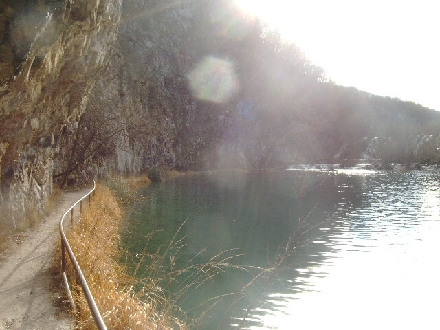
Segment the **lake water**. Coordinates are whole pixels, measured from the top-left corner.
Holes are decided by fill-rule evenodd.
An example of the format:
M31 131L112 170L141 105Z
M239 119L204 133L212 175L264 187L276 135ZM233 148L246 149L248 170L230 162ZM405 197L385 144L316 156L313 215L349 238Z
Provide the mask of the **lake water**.
M218 302L205 314L201 329L291 329L295 328L322 329L440 329L440 322L437 316L440 293L440 270L438 254L440 250L440 176L438 171L384 172L339 170L339 172L311 171L276 171L263 173L195 175L181 177L150 186L140 193L149 197L132 209L125 242L132 255L142 255L146 247L150 250L163 250L185 219L181 232L182 242L175 267L183 267L189 263L206 262L223 251L222 256L238 255L227 262L232 264L260 267L243 270L227 267L206 284L188 292L179 302L191 316L197 316L209 303ZM170 288L177 290L179 283L174 283ZM225 295L221 300L209 298ZM151 239L144 238L154 231ZM262 268L273 269L261 273Z

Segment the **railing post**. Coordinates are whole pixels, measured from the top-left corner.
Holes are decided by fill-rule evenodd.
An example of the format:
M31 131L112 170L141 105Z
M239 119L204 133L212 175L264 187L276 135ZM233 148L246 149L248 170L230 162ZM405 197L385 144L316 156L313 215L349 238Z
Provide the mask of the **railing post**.
M80 210L79 214L80 212L80 218L81 216L83 211L83 207L82 200L80 200Z
M73 225L74 219L74 207L72 207L70 212L71 218L71 225Z

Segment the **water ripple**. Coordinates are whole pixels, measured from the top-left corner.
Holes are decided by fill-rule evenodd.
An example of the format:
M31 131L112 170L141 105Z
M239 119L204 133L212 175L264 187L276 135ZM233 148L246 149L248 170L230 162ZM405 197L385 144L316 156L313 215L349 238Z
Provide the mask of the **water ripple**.
M335 327L339 329L407 328L413 326L425 329L434 329L437 322L435 309L428 299L437 299L440 292L439 278L440 268L437 264L437 252L440 248L440 192L439 177L437 173L410 172L376 176L371 175L363 179L362 189L343 182L337 188L340 199L331 218L332 226L324 226L319 230L320 236L312 241L313 247L305 247L302 253L307 254L307 250L319 251L317 260L307 263L296 270L296 276L286 284L296 289L293 294L272 293L267 299L277 308L259 319L259 325L250 328L259 329L272 327L277 329ZM346 317L340 318L342 310ZM364 317L367 310L369 317Z

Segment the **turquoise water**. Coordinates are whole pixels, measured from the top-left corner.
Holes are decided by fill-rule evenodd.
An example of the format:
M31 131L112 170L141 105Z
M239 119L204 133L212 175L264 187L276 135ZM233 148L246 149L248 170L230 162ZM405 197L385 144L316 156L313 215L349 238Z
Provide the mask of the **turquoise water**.
M173 269L184 268L190 263L203 263L222 252L221 257L233 256L217 275L198 288L189 290L178 301L190 316L197 316L215 301L216 303L203 318L200 329L290 329L294 327L356 329L408 328L408 325L422 329L438 328L434 302L440 294L440 269L437 263L437 252L440 247L440 202L439 175L436 171L393 173L343 170L339 172L301 171L285 171L243 174L200 175L186 176L152 185L140 193L149 197L132 209L128 225L129 233L123 240L133 256L142 256L146 247L151 251L164 251L180 226L185 222L178 237L182 239L176 257L165 266ZM176 291L183 286L185 279L180 277L168 287ZM254 266L235 270L232 265Z

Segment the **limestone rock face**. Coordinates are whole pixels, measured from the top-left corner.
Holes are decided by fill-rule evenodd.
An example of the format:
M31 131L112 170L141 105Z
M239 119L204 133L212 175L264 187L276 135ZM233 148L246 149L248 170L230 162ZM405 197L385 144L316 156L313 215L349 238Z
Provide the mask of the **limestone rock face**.
M108 64L94 80L83 115L78 121L77 128L70 126L61 135L60 151L54 176L61 184L65 184L70 173L76 173L78 178L85 179L97 174L116 172L122 174L144 172L151 168L166 167L177 169L196 169L218 167L247 167L247 157L258 166L260 155L251 158L254 148L261 154L270 154L274 149L271 141L263 145L252 136L263 134L252 113L258 111L251 105L259 103L247 90L252 89L254 85L264 86L264 74L253 73L261 66L262 59L252 58L260 46L261 30L259 24L253 25L240 17L236 8L227 6L228 1L156 0L123 1L120 23L113 49L109 56ZM246 93L251 100L247 102L239 101Z
M189 82L190 73L201 63L204 57L221 56L216 48L216 34L211 34L219 27L212 23L211 13L205 12L208 8L212 10L212 2L208 7L205 2L182 0L178 1L164 0L123 1L121 22L116 41L107 69L95 82L91 95L93 102L89 102L86 108L86 113L96 113L95 118L102 121L101 126L114 125L113 121L118 120L117 137L111 134L112 151L103 158L98 155L89 163L96 173L96 163L101 165L100 171L116 171L120 173L138 173L154 167L165 167L181 169L200 168L200 162L207 147L212 145L218 138L231 104L199 101L192 93ZM74 158L66 155L65 159Z
M101 97L100 105L111 99L111 106L105 107L105 111L114 111L123 117L121 125L125 127L124 133L118 140L115 146L115 170L122 173L136 173L155 166L163 166L176 167L179 156L176 152L176 146L185 140L177 136L184 127L191 127L197 110L196 103L187 86L186 76L197 59L188 42L191 25L191 19L195 12L196 3L192 1L155 1L141 0L124 2L122 20L107 74L102 76L95 86L95 98Z
M0 205L3 214L9 215L9 225L19 227L24 214L31 208L39 209L45 202L52 189L52 179L54 159L59 150L58 139L63 131L75 125L86 106L89 94L96 77L106 64L109 58L119 24L121 9L121 0L90 0L62 1L58 0L28 1L5 0L0 3L0 150L1 186Z

